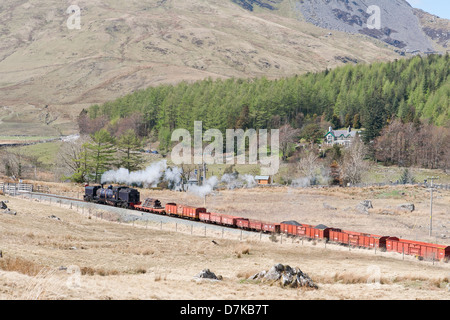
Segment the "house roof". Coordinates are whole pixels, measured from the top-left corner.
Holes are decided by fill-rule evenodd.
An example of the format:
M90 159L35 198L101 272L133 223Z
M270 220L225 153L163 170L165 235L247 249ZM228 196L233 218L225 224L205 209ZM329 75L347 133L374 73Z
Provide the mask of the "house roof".
M269 180L270 178L270 176L255 176L255 180Z
M332 130L328 132L327 133L325 136L326 137L330 134L334 136L335 138L342 137L346 138L353 137L351 138L356 137L357 131L350 131L350 132L347 130Z

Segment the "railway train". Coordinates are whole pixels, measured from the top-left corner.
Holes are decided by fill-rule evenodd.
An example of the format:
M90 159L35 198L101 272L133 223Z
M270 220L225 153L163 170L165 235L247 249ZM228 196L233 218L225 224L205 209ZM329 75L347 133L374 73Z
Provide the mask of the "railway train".
M89 202L94 202L100 204L113 205L111 206L133 209L136 205L141 204L140 199L140 193L135 189L124 186L120 186L116 187L110 186L108 188L104 188L104 185L98 186L92 186L86 185L85 190L84 201Z
M155 214L165 215L233 228L237 228L242 230L275 234L285 234L289 236L311 239L318 239L347 246L376 249L383 251L394 252L415 256L420 259L427 259L442 260L446 262L450 261L450 246L407 240L392 236L369 234L320 225L314 226L293 221L286 221L278 223L268 222L225 214L209 212L206 208L195 207L172 203L168 203L163 206L158 199L147 199L141 203L140 194L138 190L126 186L116 187L110 186L105 189L103 185L99 186L90 186L86 185L84 199L85 201L125 208Z

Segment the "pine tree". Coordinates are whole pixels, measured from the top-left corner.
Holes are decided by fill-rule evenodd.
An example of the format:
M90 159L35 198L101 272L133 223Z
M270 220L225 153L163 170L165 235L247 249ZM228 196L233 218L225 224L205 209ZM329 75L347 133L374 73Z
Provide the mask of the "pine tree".
M84 143L81 148L81 151L76 159L72 159L76 164L77 167L73 175L67 178L76 183L90 182L90 176L91 168L88 151L88 143Z
M94 142L87 144L88 157L89 163L92 169L92 173L91 171L93 181L100 183L102 174L112 167L115 159L114 154L115 156L116 151L114 145L114 140L111 136L107 130L103 129L90 136Z
M353 128L356 129L361 129L362 124L361 126L360 115L358 114L356 114L353 119Z
M142 143L136 135L135 131L129 128L119 139L117 145L119 151L121 155L119 162L119 166L125 168L129 170L129 172L136 171L140 169L143 163L142 156L139 150L142 148Z

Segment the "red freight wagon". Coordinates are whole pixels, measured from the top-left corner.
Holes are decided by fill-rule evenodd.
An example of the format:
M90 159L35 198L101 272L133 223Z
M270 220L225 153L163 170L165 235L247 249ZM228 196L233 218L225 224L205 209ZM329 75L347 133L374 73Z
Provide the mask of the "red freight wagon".
M200 213L199 214L199 220L206 223L211 223L211 219L210 216L211 214L207 212L202 212Z
M262 222L254 220L250 220L249 222L249 226L251 230L260 231L262 231Z
M385 249L386 247L386 241L389 237L388 236L384 236L368 234L365 234L361 236L360 243L362 247L371 248L378 248Z
M329 240L333 242L344 244L348 244L349 242L349 234L339 229L334 229L329 232Z
M238 228L245 229L249 229L250 227L250 221L247 219L241 218L237 218L236 221L236 225Z
M222 218L221 214L215 213L211 213L210 216L211 223L220 224L222 223Z
M441 260L450 258L450 246L439 245L408 240L400 239L395 237L391 237L386 240L386 250L393 252L403 253L407 255L411 255L418 256L424 258Z
M332 229L329 233L329 239L330 241L344 244L353 246L371 248L386 248L386 240L389 238L386 236L382 236L360 233L356 232L337 229Z
M311 233L311 229L314 228L310 225L302 224L302 225L297 227L297 235L303 237L310 237Z
M280 224L280 232L283 233L290 235L296 236L298 233L298 227L302 226L301 224L295 221L285 221Z
M332 228L330 228L324 225L320 224L311 229L311 238L318 239L329 239L329 233Z
M222 215L222 220L221 224L227 226L231 226L235 227L236 225L236 219L239 217L235 217L230 215Z
M273 233L280 233L280 224L271 223L263 222L262 225L262 229L264 232Z
M202 213L206 213L206 208L200 208L184 206L182 209L182 216L188 218L196 220L200 219L199 218L199 214Z
M167 203L165 207L166 209L166 213L169 215L177 215L178 213L178 208L177 204L173 203L168 203L168 205Z

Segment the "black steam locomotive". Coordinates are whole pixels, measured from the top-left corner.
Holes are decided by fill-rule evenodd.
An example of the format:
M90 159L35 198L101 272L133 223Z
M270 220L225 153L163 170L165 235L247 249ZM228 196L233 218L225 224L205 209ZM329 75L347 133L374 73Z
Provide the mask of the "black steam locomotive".
M134 206L140 204L140 193L135 189L124 186L120 186L116 187L110 186L105 189L103 185L99 186L90 186L86 185L85 190L84 201L96 203L109 205L117 207L128 208L134 208Z

